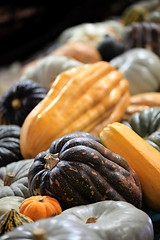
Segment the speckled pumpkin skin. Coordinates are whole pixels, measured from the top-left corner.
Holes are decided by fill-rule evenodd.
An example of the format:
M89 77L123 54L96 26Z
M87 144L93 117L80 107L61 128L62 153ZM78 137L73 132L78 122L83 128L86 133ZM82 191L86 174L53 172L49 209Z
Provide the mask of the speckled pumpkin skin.
M68 135L54 141L48 150L37 155L29 171L28 177L29 181L29 189L32 195L48 195L54 197L60 202L63 210L74 206L92 203L103 200L120 200L129 202L139 208L141 207L142 197L141 188L139 182L135 173L124 159L119 154L114 154L93 138L81 136L77 137L73 135L69 140ZM49 169L45 159L48 153L54 154L58 153L58 162L53 168Z

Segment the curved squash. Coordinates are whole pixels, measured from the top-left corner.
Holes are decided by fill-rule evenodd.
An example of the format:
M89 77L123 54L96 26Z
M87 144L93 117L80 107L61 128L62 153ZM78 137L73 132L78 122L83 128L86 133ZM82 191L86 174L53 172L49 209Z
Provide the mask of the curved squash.
M31 158L36 156L39 152L47 150L52 142L56 139L70 133L78 130L79 131L90 132L96 135L98 135L105 125L112 122L120 120L126 109L129 103L129 97L128 82L123 76L120 71L116 70L108 63L104 61L100 61L92 64L85 64L82 66L73 68L60 74L52 84L50 90L46 96L30 113L25 120L21 130L20 145L22 154L24 158Z
M136 133L125 125L117 122L113 123L114 124L109 124L101 131L100 136L102 142L107 148L116 153L122 156L130 165L135 171L140 181L142 187L142 191L144 195L144 199L149 207L154 210L160 211L160 186L159 182L160 176L160 153Z
M121 121L130 120L130 119L133 113L140 112L147 108L154 107L160 107L160 92L146 92L144 93L133 95L130 98L130 103L126 110L126 111L122 117Z

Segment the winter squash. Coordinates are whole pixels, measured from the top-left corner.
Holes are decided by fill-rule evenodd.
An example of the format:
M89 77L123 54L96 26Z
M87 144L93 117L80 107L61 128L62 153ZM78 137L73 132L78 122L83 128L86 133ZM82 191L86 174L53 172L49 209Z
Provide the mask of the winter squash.
M54 50L51 54L51 55L56 56L65 56L70 57L76 59L76 60L86 64L87 63L92 63L103 60L102 59L101 56L99 52L96 48L89 44L84 42L68 42L70 43L66 43Z
M158 11L159 5L159 1L157 0L148 1L144 0L146 1L138 1L135 3L126 8L122 14L122 18L126 25L128 25L134 22L141 22L145 20L149 21L158 19L153 17L152 19L152 16L156 15L154 14Z
M70 58L66 56L56 56L48 55L44 57L31 62L25 65L24 66L21 70L19 77L20 81L23 80L30 79L44 85L47 89L49 88L51 83L54 81L58 74L62 73L62 72L67 70L73 67L81 66L84 64L80 62L73 58Z
M30 218L25 216L14 209L11 209L11 210L1 216L0 217L0 235L2 235L13 230L16 227L20 225L28 223L32 223L33 222Z
M160 92L147 92L145 93L144 93L133 95L130 98L130 103L121 119L121 121L129 121L133 113L138 112L142 111L147 108L152 107L160 107Z
M66 29L60 34L56 40L56 43L58 43L62 45L67 43L74 42L84 42L94 47L97 47L98 44L106 34L107 34L117 39L121 39L124 29L124 25L121 21L113 20L107 20L105 21L93 23L82 23Z
M110 64L114 67L121 71L124 76L128 81L129 82L129 86L130 94L133 95L146 92L151 92L158 91L160 86L160 77L159 73L160 65L160 59L156 54L149 50L144 48L133 48L114 58L110 61Z
M29 217L34 221L36 221L42 218L47 218L55 216L61 213L62 211L61 207L58 201L54 198L47 196L43 196L37 195L39 196L32 196L28 198L25 199L21 204L19 210L19 212Z
M73 68L60 74L52 84L50 90L46 96L30 113L25 120L21 130L20 143L21 151L24 158L34 158L39 152L47 150L52 142L56 139L77 130L92 133L97 136L103 127L108 123L118 121L124 113L129 103L129 99L128 82L119 71L115 70L110 64L104 61L100 61L92 64L85 64L82 66Z
M29 169L33 162L33 159L30 159L26 160L22 160L17 162L13 162L7 165L0 168L0 190L1 188L0 195L0 199L7 196L18 196L24 198L30 197L30 194L28 188L28 173Z
M21 154L20 147L20 139L21 127L16 125L0 125L0 167L5 166L8 164L12 162L16 162L23 158Z
M144 48L148 49L152 51L157 55L160 56L160 51L159 47L160 41L160 25L156 23L148 21L145 21L137 23L135 22L125 28L124 35L122 39L122 43L124 44L126 50L127 50L138 47L139 48Z
M100 52L101 56L104 61L110 61L115 57L121 54L125 51L125 46L123 42L112 37L108 35L105 35L103 39L101 40L97 46L97 50Z
M23 197L15 196L8 196L0 198L0 216L4 214L12 209L16 209L14 210L19 211L19 208L21 204L24 199Z
M2 236L1 240L8 240L10 239L15 240L19 238L24 240L31 239L41 240L42 239L47 240L45 239L73 240L77 239L82 240L101 240L118 240L136 240L153 240L153 226L151 220L147 214L141 210L126 202L120 201L110 201L108 200L95 203L71 208L62 212L61 214L53 218L42 219L32 223L17 227L15 230Z
M160 155L159 151L158 151L131 129L124 124L116 122L106 126L100 134L101 141L107 148L116 153L121 155L130 165L135 171L140 181L145 202L146 202L147 206L156 211L160 211L160 187L158 179L160 178Z
M121 156L113 153L107 149L100 143L91 138L83 137L72 138L67 140L68 136L65 136L60 139L55 140L47 151L38 154L29 170L28 177L29 188L31 195L47 195L57 199L59 202L63 210L74 206L87 204L108 199L128 201L129 202L140 208L141 206L141 187L138 179L135 173Z
M1 237L1 240L16 240L20 238L24 240L29 240L27 239L36 240L53 240L51 239L58 240L76 240L74 239L83 240L103 240L101 236L91 230L86 226L82 226L82 225L76 222L63 219L63 220L59 221L58 216L53 218L53 217L36 221L32 223L24 224L26 225L19 226L12 231L5 234Z
M134 113L129 121L123 121L122 123L126 125L136 132L139 135L143 138L151 145L159 151L160 151L160 107L150 107L140 112Z
M30 80L26 79L28 80L20 81L16 82L8 91L4 93L0 100L0 113L4 119L8 124L13 124L21 126L23 124L24 120L29 113L46 95L48 90L45 87L38 83L34 81Z
M153 227L152 222L149 216L143 211L124 201L119 201L108 200L81 206L73 207L62 212L58 217L60 219L72 220L82 225L86 226L93 231L96 231L98 235L101 234L103 239L112 240L122 239L128 240L128 239L151 240L153 239Z
M13 230L16 227L20 225L22 225L27 223L31 223L34 222L30 218L25 216L14 209L11 209L11 210L1 216L0 217L0 235L2 235Z

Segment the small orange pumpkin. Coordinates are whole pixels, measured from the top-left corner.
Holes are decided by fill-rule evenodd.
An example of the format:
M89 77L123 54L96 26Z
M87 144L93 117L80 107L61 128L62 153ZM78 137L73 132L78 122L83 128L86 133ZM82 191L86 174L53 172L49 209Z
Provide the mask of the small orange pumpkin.
M44 218L47 218L55 216L61 213L62 211L62 209L59 203L56 199L49 196L44 196L39 195L35 196L32 196L26 199L21 203L20 207L19 212L29 217L34 221Z

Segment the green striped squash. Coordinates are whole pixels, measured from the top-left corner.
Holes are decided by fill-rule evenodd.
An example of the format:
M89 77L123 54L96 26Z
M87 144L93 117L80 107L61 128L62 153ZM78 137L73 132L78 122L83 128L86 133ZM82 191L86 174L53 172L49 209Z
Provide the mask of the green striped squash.
M33 220L26 216L20 213L16 210L15 209L11 209L11 210L4 214L0 217L0 235L2 235L13 230L16 227L20 225L23 225L24 224L33 222Z

